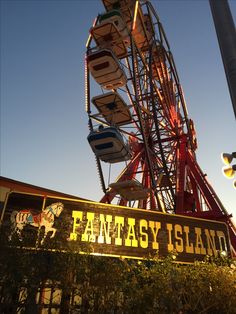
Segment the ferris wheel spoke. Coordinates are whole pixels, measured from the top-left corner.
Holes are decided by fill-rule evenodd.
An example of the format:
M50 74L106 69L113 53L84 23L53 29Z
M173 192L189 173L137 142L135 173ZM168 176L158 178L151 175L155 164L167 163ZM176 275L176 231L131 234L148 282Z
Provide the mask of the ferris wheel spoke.
M139 89L135 89L136 107L136 109L140 124L140 128L143 136L143 140L147 157L147 161L149 166L149 169L151 177L153 187L155 190L155 181L152 169L153 169L151 161L149 154L148 145L144 127L143 122L142 116L141 115L141 111L138 105L137 106L138 102L139 94L140 93ZM132 39L131 45L131 49L133 57L132 61L133 75L133 81L135 86L139 86L137 84L138 79L137 76L137 69L135 49L133 40Z

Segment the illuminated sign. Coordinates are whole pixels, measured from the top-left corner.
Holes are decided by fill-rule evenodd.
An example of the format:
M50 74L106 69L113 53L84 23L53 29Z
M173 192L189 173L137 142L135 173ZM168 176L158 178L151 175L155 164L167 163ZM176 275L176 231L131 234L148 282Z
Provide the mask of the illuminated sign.
M176 260L182 262L194 262L194 260L203 260L206 255L217 257L223 251L230 255L230 246L227 226L223 223L177 215L159 213L155 211L143 210L92 202L59 198L45 197L38 195L23 194L14 192L10 194L4 209L3 216L2 232L5 236L6 245L21 245L27 248L34 248L86 252L86 244L92 254L98 254L136 258L143 258L153 256L157 254L162 257L166 256L171 252L177 252Z

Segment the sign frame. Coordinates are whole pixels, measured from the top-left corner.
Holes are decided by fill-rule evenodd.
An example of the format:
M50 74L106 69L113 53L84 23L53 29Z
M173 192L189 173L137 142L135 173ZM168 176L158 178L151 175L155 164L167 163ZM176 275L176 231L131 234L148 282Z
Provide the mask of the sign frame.
M231 257L229 232L226 223L217 221L180 215L163 213L155 211L82 200L53 196L15 191L11 191L7 196L1 216L1 224L3 228L6 222L4 218L8 212L8 219L10 211L8 207L9 201L14 194L25 199L32 197L41 199L42 203L41 210L43 216L52 206L52 204L63 203L63 208L59 214L51 224L50 229L46 223L38 228L33 221L38 214L34 216L24 208L24 200L18 213L18 221L24 219L24 226L20 225L22 234L27 233L23 229L29 229L27 234L36 233L31 230L38 229L35 246L32 241L28 239L28 244L22 246L24 241L17 241L18 235L14 233L15 245L30 249L45 250L62 252L72 251L76 253L117 257L137 259L144 259L156 257L162 258L170 254L174 254L176 262L187 264L203 260L208 256L218 257L223 252ZM65 230L66 238L60 231L64 231L60 224L65 223ZM42 236L41 227L45 230L44 235ZM7 245L13 246L9 241L9 234ZM28 217L26 222L24 217ZM65 245L65 239L68 243Z

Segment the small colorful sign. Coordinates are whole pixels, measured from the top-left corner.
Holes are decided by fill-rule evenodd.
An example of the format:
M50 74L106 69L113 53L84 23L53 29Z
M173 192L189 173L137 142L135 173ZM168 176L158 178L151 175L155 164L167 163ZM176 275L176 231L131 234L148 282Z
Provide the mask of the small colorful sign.
M144 210L79 200L56 198L14 192L10 194L4 208L1 232L5 235L6 245L20 245L30 248L61 250L71 250L82 253L88 251L92 254L134 258L146 258L156 255L164 257L171 253L176 253L176 261L189 263L199 260L203 260L207 255L216 257L223 252L230 255L230 241L226 224L208 220L191 218L184 216L160 213L155 211Z

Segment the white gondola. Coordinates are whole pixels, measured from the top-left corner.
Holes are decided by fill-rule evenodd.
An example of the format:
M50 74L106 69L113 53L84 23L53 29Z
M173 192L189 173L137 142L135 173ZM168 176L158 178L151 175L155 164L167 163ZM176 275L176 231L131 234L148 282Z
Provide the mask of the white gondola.
M127 81L127 77L120 64L119 61L111 51L107 49L102 49L90 54L89 54L87 58L88 64L89 69L96 82L106 89L117 89L117 88L125 85Z
M113 0L103 0L103 3L107 11L116 9L120 10L129 30L132 34L136 44L141 50L145 51L149 49L149 45L152 35L151 22L147 14L144 15L140 9L139 4L136 7L136 0L119 0L121 1Z
M90 29L90 32L96 43L100 48L110 48L114 52L116 56L120 58L124 57L128 53L126 48L129 44L129 37L128 30L124 21L119 11L113 10L100 16L99 20L99 24Z
M136 0L118 0L120 1L114 0L102 0L105 7L107 11L114 10L114 9L119 10L121 11L124 19L127 24L131 24L133 14L135 6Z
M131 156L128 145L125 143L123 138L119 131L114 127L107 127L97 130L99 131L92 131L87 138L90 145L93 151L97 157L101 160L105 162L111 163L115 163L124 161L129 160Z
M114 10L112 9L129 8L134 8L136 0L102 0L103 3L107 11Z
M142 184L136 180L132 180L129 180L112 183L108 186L112 189L118 194L122 196L124 198L129 201L140 200L147 199L149 195L150 190L146 188L144 188Z
M108 124L112 125L116 125L121 126L119 125L127 124L131 122L132 118L131 114L127 105L122 98L117 92L109 92L92 98L92 102L99 112L108 123Z
M114 24L119 32L123 39L126 39L129 35L127 27L119 10L112 10L108 12L101 15L99 19L100 25L100 27L103 23L107 23L109 22Z

